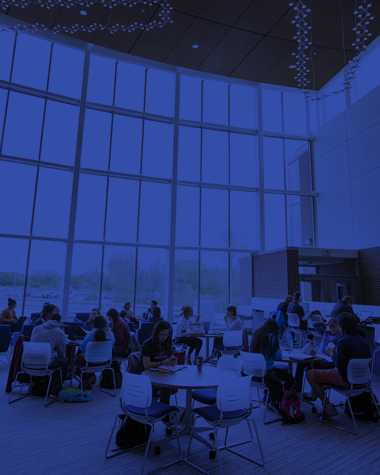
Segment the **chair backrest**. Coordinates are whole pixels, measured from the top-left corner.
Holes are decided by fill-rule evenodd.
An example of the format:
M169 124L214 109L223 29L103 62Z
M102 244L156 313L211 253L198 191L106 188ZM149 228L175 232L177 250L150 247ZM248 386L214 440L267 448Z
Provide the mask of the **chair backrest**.
M101 342L91 342L87 343L84 357L87 363L91 363L96 364L104 363L112 360L112 353L113 341L103 341Z
M323 321L321 316L320 315L312 314L307 321L307 327L310 329L314 329L313 324L313 323Z
M232 379L230 378L222 379L219 384L217 391L217 408L221 411L226 412L250 408L251 404L251 397L250 393L251 379L250 375L245 377Z
M296 328L299 329L300 323L300 319L297 313L288 313L288 327Z
M147 339L151 336L153 329L156 324L157 323L147 322L141 322L140 327L137 332L137 338L139 343L141 344Z
M6 334L10 333L11 326L7 324L1 324L0 327L0 334Z
M251 375L258 378L263 378L266 374L266 362L263 354L240 351L241 358L243 363L243 367L242 370L244 374Z
M243 333L242 329L237 331L226 331L223 336L223 345L227 348L235 347L239 347L242 346L243 342Z
M8 332L9 333L2 332L4 333L0 333L0 352L5 352L8 350L12 334Z
M123 375L123 379L121 395L121 401L122 405L130 405L142 408L146 408L150 406L152 402L152 386L150 380L147 376L143 375L138 375L130 373L126 373Z
M80 312L82 313L77 313L75 314L75 318L85 323L87 322L90 316L90 313L88 312Z
M24 324L21 331L22 334L27 337L31 337L33 331L34 325L28 324Z
M30 342L24 342L23 347L22 364L23 366L35 369L45 369L49 365L51 361L52 351L50 343Z
M373 358L367 359L350 359L347 369L347 377L348 381L352 384L365 384L369 382L370 378L370 370L369 366Z
M218 369L231 371L237 375L238 377L242 376L242 373L243 361L240 359L235 358L226 356L222 356L218 361L217 366Z

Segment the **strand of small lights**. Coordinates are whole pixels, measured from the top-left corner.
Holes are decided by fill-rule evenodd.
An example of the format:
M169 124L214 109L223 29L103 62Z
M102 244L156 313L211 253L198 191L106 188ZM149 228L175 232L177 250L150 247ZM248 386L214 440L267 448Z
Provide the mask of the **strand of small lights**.
M310 96L310 91L306 90L307 84L311 83L307 78L307 73L311 71L308 69L307 62L310 59L305 52L312 43L308 40L307 35L311 27L306 20L307 20L307 15L311 10L304 4L302 0L299 0L295 3L290 3L289 6L293 6L296 13L295 19L291 22L297 26L297 34L292 38L297 40L298 46L298 52L293 52L292 54L297 61L292 67L297 69L297 74L295 78L298 82L298 86L307 97Z
M162 21L152 21L146 24L140 24L136 22L130 25L126 25L116 24L112 26L94 23L88 26L76 24L70 27L62 25L57 25L53 26L36 23L31 25L24 25L18 24L13 27L0 27L0 32L5 31L18 31L20 30L32 32L36 32L39 30L49 30L56 34L61 32L73 34L78 31L92 32L96 30L105 30L112 34L118 31L131 32L137 30L149 30L157 27L162 28L168 23L173 23L169 15L173 8L165 0L161 2L157 0L88 0L82 1L68 0L64 1L60 0L48 0L45 4L40 0L22 0L13 2L9 5L8 0L0 0L0 6L5 10L10 6L15 6L24 8L31 4L40 6L47 9L51 9L57 6L67 8L73 7L75 5L80 5L88 8L95 3L99 3L108 9L112 9L119 5L131 7L138 4L142 4L151 6L157 3L161 8L159 15Z

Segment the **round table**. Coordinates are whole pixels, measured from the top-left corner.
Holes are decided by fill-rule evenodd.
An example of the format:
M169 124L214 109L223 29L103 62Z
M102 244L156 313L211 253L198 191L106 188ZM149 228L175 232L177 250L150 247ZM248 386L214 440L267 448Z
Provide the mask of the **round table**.
M210 340L211 339L219 338L223 338L223 337L225 330L220 330L222 331L218 331L218 333L212 333L212 331L208 333L197 334L188 332L184 333L183 336L198 338L204 338L206 341L206 358L209 358L210 354L209 344ZM180 337L181 336L177 337L180 338Z

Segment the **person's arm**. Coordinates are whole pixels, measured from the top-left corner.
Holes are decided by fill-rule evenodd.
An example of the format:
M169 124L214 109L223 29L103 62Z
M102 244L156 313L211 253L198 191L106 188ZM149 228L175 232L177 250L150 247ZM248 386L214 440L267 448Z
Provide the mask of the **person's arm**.
M332 357L333 361L335 365L339 372L343 369L343 370L346 374L347 370L348 364L348 356L346 347L344 343L344 339L342 339L338 341L336 348L336 352Z
M92 332L88 333L82 342L80 346L80 350L84 353L85 353L86 347L88 342L93 340L92 339L93 333Z
M160 366L173 366L173 363L175 359L174 357L170 357L165 359L158 362L151 362L149 357L145 355L143 357L143 361L144 369L146 370L152 368L157 368Z
M312 324L315 330L322 336L324 335L325 329L325 323L323 322L315 322Z
M57 354L60 356L65 356L67 347L66 346L66 337L63 331L60 339L56 347Z

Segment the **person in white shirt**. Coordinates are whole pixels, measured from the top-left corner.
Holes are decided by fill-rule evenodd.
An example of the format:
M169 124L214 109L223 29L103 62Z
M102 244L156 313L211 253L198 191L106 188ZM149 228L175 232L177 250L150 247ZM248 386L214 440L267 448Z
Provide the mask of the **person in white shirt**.
M237 314L237 310L235 306L229 306L227 309L227 313L224 318L225 322L226 329L229 331L237 331L245 329L241 320L236 314Z
M179 320L176 326L176 331L175 335L176 343L182 343L188 345L189 349L186 361L186 364L191 364L191 354L195 349L195 358L197 357L202 347L203 343L201 339L195 337L185 336L188 329L188 324L191 323L199 322L201 316L193 317L193 309L191 306L187 306L182 308L182 312Z

